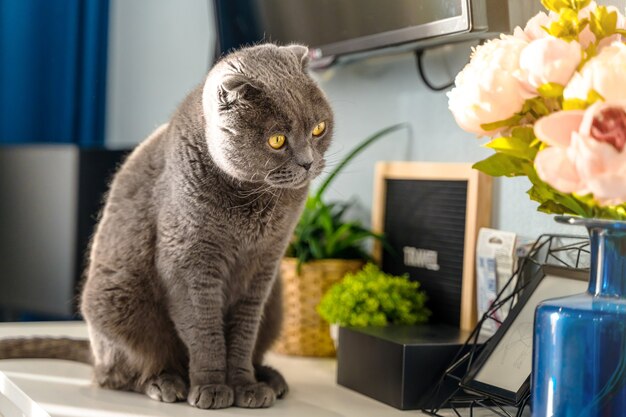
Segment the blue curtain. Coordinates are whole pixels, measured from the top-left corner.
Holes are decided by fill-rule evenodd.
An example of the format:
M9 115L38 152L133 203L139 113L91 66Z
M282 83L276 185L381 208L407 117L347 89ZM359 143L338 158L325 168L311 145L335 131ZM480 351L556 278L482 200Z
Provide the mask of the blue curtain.
M106 82L108 18L109 0L0 0L0 143L39 143L44 142L73 143L87 147L98 146L104 144L104 129Z

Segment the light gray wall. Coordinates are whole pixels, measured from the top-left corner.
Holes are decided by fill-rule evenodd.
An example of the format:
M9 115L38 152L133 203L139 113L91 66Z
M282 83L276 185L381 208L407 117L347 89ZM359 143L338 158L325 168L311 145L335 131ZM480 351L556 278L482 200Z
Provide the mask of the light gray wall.
M177 105L194 86L198 84L206 73L214 49L215 35L213 29L213 16L208 0L186 0L182 2L169 0L111 0L110 13L109 63L107 103L106 144L112 148L131 147L143 139L157 126L167 121Z
M409 122L412 128L412 138L405 132L399 132L368 150L339 177L329 192L328 198L358 199L366 213L371 209L373 169L376 160L404 160L454 162L474 162L490 154L480 146L485 140L477 139L458 128L447 108L446 94L430 92L419 80L412 53L346 62L314 75L328 95L336 112L337 126L335 141L330 150L330 162L337 162L352 147L366 136L379 129L394 123ZM107 142L112 147L130 146L140 141L155 127L166 120L186 93L204 78L214 35L206 0L186 0L183 4L166 0L112 0ZM525 178L507 179L495 183L493 226L530 237L549 232L581 234L583 230L556 225L550 216L535 212L536 205L524 193L529 186ZM434 83L442 83L453 77L466 61L469 53L469 45L460 45L427 54L425 62L427 73ZM616 5L624 10L626 0L607 0L599 3Z

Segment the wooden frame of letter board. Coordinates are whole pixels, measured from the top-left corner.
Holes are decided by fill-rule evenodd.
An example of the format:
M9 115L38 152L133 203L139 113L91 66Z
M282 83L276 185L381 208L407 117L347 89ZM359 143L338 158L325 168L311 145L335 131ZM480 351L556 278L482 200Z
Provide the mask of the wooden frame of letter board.
M467 180L467 193L465 233L464 238L463 273L462 279L460 328L464 330L472 330L477 321L476 302L476 284L475 271L476 241L480 227L489 227L491 219L492 193L492 178L478 171L471 168L471 164L431 163L410 162L379 162L376 167L374 190L374 199L372 211L372 222L373 230L378 233L384 233L386 186L386 180L390 179L411 180L439 180L446 181ZM382 249L379 243L374 244L374 257L380 263L382 259Z

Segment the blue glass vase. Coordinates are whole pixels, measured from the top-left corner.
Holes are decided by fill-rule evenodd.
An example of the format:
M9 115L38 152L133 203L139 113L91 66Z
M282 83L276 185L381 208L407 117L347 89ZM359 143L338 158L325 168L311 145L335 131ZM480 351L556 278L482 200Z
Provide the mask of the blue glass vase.
M590 280L587 292L579 295L545 301L538 306L535 315L533 350L532 397L532 417L596 417L626 416L626 222L558 216L556 221L586 226L589 232L591 253Z

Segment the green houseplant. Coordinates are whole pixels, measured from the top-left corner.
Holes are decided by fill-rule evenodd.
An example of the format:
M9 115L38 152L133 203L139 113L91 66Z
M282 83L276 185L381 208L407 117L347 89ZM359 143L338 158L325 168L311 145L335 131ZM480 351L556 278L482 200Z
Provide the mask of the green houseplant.
M407 276L395 276L382 272L376 265L369 263L359 272L347 274L342 280L332 286L324 296L317 309L323 319L332 324L355 327L376 326L385 326L389 324L403 324L410 325L427 322L431 312L424 306L427 299L425 292L419 290L420 286L418 282L409 281Z
M281 264L281 276L283 288L284 319L282 333L274 348L278 353L308 356L333 356L335 352L326 322L317 313L316 308L327 289L349 272L359 271L370 258L364 246L367 239L384 239L381 235L372 232L357 221L347 220L345 215L350 203L325 201L324 194L333 181L349 162L370 145L393 132L408 128L408 124L397 124L381 130L366 138L350 152L344 158L331 172L316 191L308 198L300 220L294 231L294 235Z

